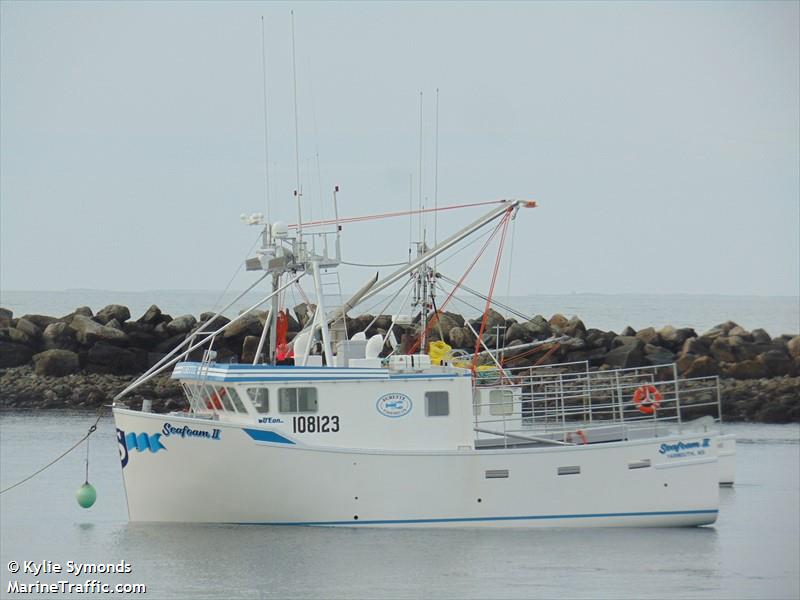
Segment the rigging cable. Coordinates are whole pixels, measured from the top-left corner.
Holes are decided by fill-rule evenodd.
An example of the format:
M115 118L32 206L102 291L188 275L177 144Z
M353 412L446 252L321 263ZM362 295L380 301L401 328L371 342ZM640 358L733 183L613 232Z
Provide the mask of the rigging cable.
M104 407L101 406L95 421L90 427L85 435L72 446L54 459L30 475L10 486L0 491L1 495L15 488L32 479L62 459L77 448L85 441L87 441L87 480L88 478L88 439L97 429L97 425L104 414Z
M427 330L438 321L439 316L454 295L459 286L463 282L474 267L488 246L507 218L509 213L507 213L496 226L467 269L462 276L458 283L447 297L437 313L433 315L426 328ZM408 354L413 354L420 346L421 337L409 350Z
M503 199L462 204L456 205L452 205L436 208L427 208L416 211L411 210L407 211L401 211L354 217L339 217L338 224L359 222L413 215L419 212L426 213L437 211L444 211L497 204L508 202L508 200ZM338 221L329 219L327 220L311 221L302 223L302 227L315 227L334 224ZM287 226L291 229L299 229L298 224L294 223Z

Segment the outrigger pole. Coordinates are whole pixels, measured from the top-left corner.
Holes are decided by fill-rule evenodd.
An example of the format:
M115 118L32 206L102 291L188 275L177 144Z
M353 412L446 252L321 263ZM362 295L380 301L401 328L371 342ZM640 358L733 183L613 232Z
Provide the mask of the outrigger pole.
M418 256L417 259L405 265L377 283L361 298L362 302L379 293L419 267L450 248L461 240L500 217L509 212L517 210L522 207L531 208L536 206L536 202L519 200L502 201L499 206L460 230L426 252Z

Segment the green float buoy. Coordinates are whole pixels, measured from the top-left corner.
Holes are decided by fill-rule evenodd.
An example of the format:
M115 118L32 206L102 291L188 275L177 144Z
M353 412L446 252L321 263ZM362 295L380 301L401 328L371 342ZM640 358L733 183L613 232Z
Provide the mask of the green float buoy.
M88 509L95 503L97 497L97 493L94 487L87 481L79 487L76 493L76 498L79 505L83 508Z

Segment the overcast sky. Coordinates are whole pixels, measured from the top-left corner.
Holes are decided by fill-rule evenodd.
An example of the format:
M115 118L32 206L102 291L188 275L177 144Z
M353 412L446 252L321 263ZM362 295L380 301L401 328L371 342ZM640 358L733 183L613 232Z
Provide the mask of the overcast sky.
M341 185L340 214L348 216L408 208L410 173L417 205L419 149L419 92L423 90L423 195L433 204L435 89L440 88L438 202L442 205L506 198L535 198L541 207L521 213L514 229L512 294L581 292L797 295L800 284L800 59L798 2L554 3L155 3L1 2L0 59L0 287L7 290L110 289L223 289L258 233L239 222L240 212L265 211L261 15L266 23L269 148L272 165L271 215L295 222L290 9L295 8L301 166L305 217L329 215L331 186ZM345 258L357 262L403 260L408 250L408 220L345 227ZM440 219L440 234L477 216L475 209ZM233 288L244 289L253 276L240 273ZM344 281L350 290L360 283L362 275ZM476 272L488 275L491 259Z

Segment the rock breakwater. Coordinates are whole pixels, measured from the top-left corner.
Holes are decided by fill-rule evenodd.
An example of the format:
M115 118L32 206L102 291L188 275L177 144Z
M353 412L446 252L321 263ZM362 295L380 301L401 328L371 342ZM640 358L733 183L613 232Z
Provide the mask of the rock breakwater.
M490 309L482 341L489 348L506 346L505 365L516 367L584 360L594 369L626 368L673 363L682 377L721 376L725 413L731 418L769 422L800 422L800 335L771 336L761 328L748 331L730 320L700 334L689 328L649 327L637 331L628 327L619 333L586 327L581 319L557 314L547 319L539 314L528 321L509 319ZM170 316L154 305L134 321L127 306L113 304L95 313L84 306L63 317L28 314L16 318L10 310L0 308L0 408L25 407L33 408L94 407L110 401L126 384L166 355L211 318L213 314ZM215 342L218 362L252 362L267 314L257 311L231 325ZM472 353L481 323L447 311L434 320L429 335L432 340L441 339L454 348ZM155 407L170 410L185 406L179 386L165 375L153 379L127 399L133 407L146 397L155 401ZM347 333L385 334L392 324L390 316L363 315L347 319ZM300 304L287 316L290 340L313 315L313 305ZM418 323L407 327L394 326L393 331L406 347L412 347L418 334ZM513 350L518 346L555 337L564 337L561 343ZM213 327L220 327L230 321L220 316Z

